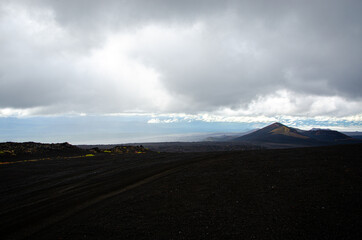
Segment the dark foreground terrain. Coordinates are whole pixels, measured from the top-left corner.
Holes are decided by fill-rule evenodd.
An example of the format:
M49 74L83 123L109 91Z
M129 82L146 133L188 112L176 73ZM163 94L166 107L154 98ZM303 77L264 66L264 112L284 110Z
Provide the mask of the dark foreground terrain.
M362 144L312 148L204 153L159 153L149 152L141 154L96 153L88 157L52 157L48 159L4 164L0 165L0 239L203 239L361 239L362 235Z

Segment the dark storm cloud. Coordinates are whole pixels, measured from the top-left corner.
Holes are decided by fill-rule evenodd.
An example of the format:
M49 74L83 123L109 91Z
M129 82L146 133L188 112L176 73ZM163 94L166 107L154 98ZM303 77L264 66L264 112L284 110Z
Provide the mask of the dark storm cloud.
M361 5L355 2L309 1L299 2L287 1L283 2L267 1L262 3L257 1L252 3L240 2L231 2L217 15L204 16L205 27L197 39L188 39L187 37L176 43L165 40L167 51L161 53L156 49L140 49L139 56L144 58L165 74L164 80L167 87L176 92L192 97L196 103L205 103L201 107L228 106L238 103L247 103L256 95L262 95L283 88L302 93L328 96L339 95L344 97L360 99L361 94L359 90L362 86L360 64L362 55L361 48L361 19L360 15Z
M362 60L362 16L362 3L358 1L177 1L154 0L118 1L114 0L98 1L79 1L33 0L29 1L3 1L0 8L0 108L17 108L44 107L45 112L60 112L66 111L104 113L134 110L148 112L188 112L213 111L224 108L245 109L254 102L284 90L291 92L289 99L294 105L286 114L311 113L310 104L303 103L300 99L318 99L322 96L338 98L340 102L360 102L362 86L360 64ZM113 61L124 61L123 66L110 68L108 63L101 72L93 56L98 51L112 42L109 52L127 57L113 57L103 54ZM339 107L333 108L332 114L361 114L361 108L356 104L347 111ZM140 91L138 86L152 84L146 76L154 71L158 77L153 89ZM132 75L143 71L144 75L138 77L138 83ZM127 50L119 50L127 44L132 44ZM22 19L12 17L20 12ZM293 100L293 93L301 98ZM118 41L120 46L114 47Z

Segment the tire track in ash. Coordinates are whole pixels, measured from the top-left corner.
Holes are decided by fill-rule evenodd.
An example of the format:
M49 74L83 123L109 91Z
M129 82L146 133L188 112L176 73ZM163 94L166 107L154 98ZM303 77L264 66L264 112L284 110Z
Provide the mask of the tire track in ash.
M68 200L75 195L79 194L82 190L96 187L103 183L98 180L105 181L102 178L116 175L125 171L135 169L141 164L133 159L125 159L118 163L116 169L112 163L107 163L107 165L96 163L96 165L90 167L85 165L79 166L69 172L67 168L67 173L57 173L54 177L54 175L47 176L46 179L38 180L34 182L28 182L12 186L11 185L11 190L7 189L1 191L1 196L7 196L0 200L2 207L0 210L0 217L7 220L5 225L11 225L12 220L16 223L19 219L11 217L17 214L29 215L36 212L38 208L43 207L52 202L56 202L60 196L64 200ZM0 233L4 226L4 224L0 224ZM26 199L25 202L19 201L19 199ZM140 163L145 165L145 162ZM14 198L13 194L16 194Z
M138 174L138 178L143 178L142 173L142 169L152 170L152 163L132 161L128 162L121 162L121 166L117 165L117 167L111 166L103 166L97 169L97 174L89 174L90 171L85 171L81 168L65 176L65 179L59 177L54 183L54 179L50 178L49 181L53 183L29 193L29 201L21 202L17 202L3 209L0 213L0 235L7 235L13 232L21 232L22 229L31 228L31 225L36 225L39 219L46 219L50 218L49 213L53 215L59 214L60 209L68 209L83 202L90 197L91 199L107 191L107 186L115 181L116 185L113 184L113 189L108 189L108 191L112 190L130 182L136 181L139 179L132 179L132 176L125 179L118 179L121 174L129 175ZM80 174L84 176L79 179L78 172L80 169ZM65 182L65 184L59 184L58 181ZM160 163L156 163L159 170ZM73 175L77 175L76 179ZM154 172L154 170L148 173Z
M50 202L55 202L59 196L62 196L64 200L65 192L75 187L84 185L89 182L89 178L94 176L93 172L96 171L100 175L109 174L116 171L113 166L98 166L90 169L84 165L84 168L74 170L69 173L57 175L55 176L51 175L46 178L39 181L12 186L12 190L5 189L5 191L1 191L2 196L8 196L0 201L0 202L7 207L0 210L0 216L7 219L6 224L10 224L12 219L11 215L16 215L17 212L30 213L27 209L33 208L35 213L38 206L44 206ZM16 198L12 197L12 192L17 193ZM19 202L18 198L27 200L24 202Z
M102 187L115 180L121 172L117 172L113 175L109 176L105 173L101 174L106 178L105 182L99 175L96 179L103 180L102 182L89 183L88 185L78 186L74 189L75 192L66 196L57 196L59 198L51 199L48 205L35 208L30 212L35 214L40 211L43 211L42 216L34 221L38 220L38 222L32 222L32 224L25 226L21 229L21 226L17 226L16 232L10 236L10 239L21 239L26 238L40 232L53 225L95 204L123 193L148 183L182 170L190 166L190 165L202 162L207 162L219 160L219 154L209 156L205 157L197 157L190 160L179 162L170 162L171 166L165 167L160 171L159 169L156 173L154 167L162 168L162 164L155 166L145 166L151 168L148 176L144 176L142 172L144 168L135 169L141 172L140 176L138 176L139 180L133 178L133 183L129 184L118 189L111 190L110 191L99 195L99 191L104 191ZM66 209L61 213L48 216L44 213L61 208ZM75 206L73 205L76 200L78 201ZM63 200L67 203L62 204ZM92 196L89 198L89 193ZM112 170L108 172L115 172Z

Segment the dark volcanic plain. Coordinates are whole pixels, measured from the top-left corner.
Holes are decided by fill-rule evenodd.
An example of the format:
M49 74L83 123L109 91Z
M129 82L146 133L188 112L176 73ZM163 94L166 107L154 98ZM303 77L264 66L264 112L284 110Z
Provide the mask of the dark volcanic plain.
M150 152L139 154L127 154L95 153L93 157L55 157L45 160L0 165L0 239L216 239L362 239L362 144L346 145L310 148L192 153L162 153Z

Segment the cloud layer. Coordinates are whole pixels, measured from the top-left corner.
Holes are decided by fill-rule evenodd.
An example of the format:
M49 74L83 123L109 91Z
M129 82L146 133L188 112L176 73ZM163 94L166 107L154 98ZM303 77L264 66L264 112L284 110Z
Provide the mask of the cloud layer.
M99 1L45 1L41 0L27 1L16 0L0 2L0 114L4 115L93 114L103 114L133 112L156 113L182 113L193 114L208 113L231 116L269 116L284 115L304 117L327 116L343 117L362 114L362 74L360 67L362 56L361 1L173 1L117 1L113 0Z

